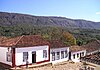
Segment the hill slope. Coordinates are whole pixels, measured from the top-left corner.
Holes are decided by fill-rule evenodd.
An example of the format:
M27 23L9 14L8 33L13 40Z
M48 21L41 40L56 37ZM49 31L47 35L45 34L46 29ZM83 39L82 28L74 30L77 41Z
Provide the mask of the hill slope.
M14 25L18 24L16 25L21 24L30 24L38 26L55 26L59 27L74 28L83 28L90 29L88 28L93 29L100 29L100 22L95 22L83 20L76 20L63 17L48 17L44 16L46 17L42 16L35 16L23 14L14 13L0 12L0 23L1 27L3 25Z

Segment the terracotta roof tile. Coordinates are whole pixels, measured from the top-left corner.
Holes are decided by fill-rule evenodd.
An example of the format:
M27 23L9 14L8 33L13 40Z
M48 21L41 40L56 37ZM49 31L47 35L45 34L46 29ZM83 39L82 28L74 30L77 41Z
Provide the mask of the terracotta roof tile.
M54 41L49 41L51 45L51 48L59 48L68 47L68 46L64 44L64 43L59 40L52 40Z
M0 43L8 39L8 38L4 36L0 36Z
M9 47L11 46L15 47L13 46L20 47L28 47L35 46L44 45L48 45L50 43L48 42L41 37L42 36L36 35L25 35L27 36L24 35L22 36L17 37L9 39L8 39L0 44L0 46L4 46Z
M97 41L93 41L87 44L82 46L83 47L85 48L87 52L92 52L100 49L100 41L98 39Z
M80 46L76 46L78 45L69 47L70 51L71 52L75 52L84 50L86 49Z

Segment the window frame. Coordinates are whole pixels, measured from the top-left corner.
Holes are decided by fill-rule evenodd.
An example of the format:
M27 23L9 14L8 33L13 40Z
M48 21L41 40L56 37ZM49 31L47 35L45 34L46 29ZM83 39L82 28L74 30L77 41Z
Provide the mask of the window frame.
M75 59L75 54L73 54L73 59Z
M83 53L82 51L81 56L84 56L84 52Z
M65 58L69 57L68 56L68 53L66 49L65 51Z
M57 60L61 59L60 58L60 52L57 52Z
M77 53L77 58L79 58L79 53Z
M23 52L23 61L24 63L27 59L28 61L28 52Z
M10 51L8 52L6 52L6 61L8 62L12 62L12 52Z
M55 61L55 52L50 53L52 54L52 61Z
M61 59L65 58L64 57L64 51L61 51Z
M43 50L43 58L47 58L47 50Z

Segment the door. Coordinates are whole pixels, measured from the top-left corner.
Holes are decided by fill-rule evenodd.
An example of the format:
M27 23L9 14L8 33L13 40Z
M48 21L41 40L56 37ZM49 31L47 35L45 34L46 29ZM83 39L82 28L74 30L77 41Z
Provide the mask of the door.
M36 52L34 52L36 51L32 52L32 63L36 63Z
M69 60L71 60L71 52L69 52Z
M81 52L80 54L80 59L81 57Z

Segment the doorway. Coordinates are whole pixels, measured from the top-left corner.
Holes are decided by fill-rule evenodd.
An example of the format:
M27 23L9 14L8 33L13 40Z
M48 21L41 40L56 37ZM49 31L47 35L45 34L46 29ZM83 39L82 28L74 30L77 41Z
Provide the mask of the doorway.
M36 51L35 51L33 52L32 53L32 63L36 63Z
M69 60L71 60L71 52L69 52Z

